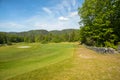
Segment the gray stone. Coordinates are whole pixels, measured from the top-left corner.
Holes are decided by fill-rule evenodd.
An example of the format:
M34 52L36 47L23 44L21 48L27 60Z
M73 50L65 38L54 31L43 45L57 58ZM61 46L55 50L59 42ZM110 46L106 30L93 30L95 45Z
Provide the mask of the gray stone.
M120 45L118 45L118 51L120 54Z
M91 47L87 46L87 48L88 48L95 51L99 53L112 53L110 54L118 53L114 50L116 49L111 48L99 47ZM120 50L120 49L119 48L119 50Z

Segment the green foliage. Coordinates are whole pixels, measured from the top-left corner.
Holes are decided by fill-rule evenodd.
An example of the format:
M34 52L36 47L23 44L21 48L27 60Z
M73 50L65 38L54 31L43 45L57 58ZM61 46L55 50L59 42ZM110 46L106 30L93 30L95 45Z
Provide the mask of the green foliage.
M61 40L58 36L54 36L56 37L53 37L52 42L58 43L62 41Z
M6 34L2 32L0 32L0 44L2 44L6 43Z
M23 42L31 43L36 42L46 43L51 42L57 42L55 43L62 42L74 42L79 40L79 34L78 30L74 29L64 29L66 30L56 31L58 30L50 31L49 32L45 30L33 30L26 32L15 33L15 32L10 33L0 32L0 44L14 43Z
M23 37L15 35L16 34L9 34L4 32L0 32L0 44L8 44L8 45L12 44L12 42L16 43L19 42L23 42L24 41Z
M41 41L42 44L46 44L49 43L45 40Z
M88 45L95 46L99 46L114 47L114 45L118 45L117 44L120 40L120 27L117 26L120 26L119 22L120 20L120 16L118 12L120 12L120 0L104 0L106 1L102 0L85 0L81 8L79 8L79 14L81 18L81 22L79 22L83 24L83 27L80 28L80 37L81 43L84 43Z

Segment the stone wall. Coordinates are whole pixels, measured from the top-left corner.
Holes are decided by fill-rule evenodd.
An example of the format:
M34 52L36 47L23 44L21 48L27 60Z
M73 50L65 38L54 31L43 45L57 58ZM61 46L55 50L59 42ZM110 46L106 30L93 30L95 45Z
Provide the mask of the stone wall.
M112 48L98 47L92 47L86 46L86 47L99 53L111 53L112 54L117 53L119 52L114 49ZM120 47L119 46L119 48L120 48ZM120 52L120 49L119 50Z
M120 45L118 45L118 50L117 50L120 54Z

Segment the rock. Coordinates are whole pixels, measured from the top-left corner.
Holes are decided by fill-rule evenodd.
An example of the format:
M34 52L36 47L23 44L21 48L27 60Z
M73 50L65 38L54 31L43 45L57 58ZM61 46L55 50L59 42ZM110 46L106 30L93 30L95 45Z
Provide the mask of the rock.
M114 53L112 54L116 53L115 49L111 48L108 48L107 53Z
M118 45L118 50L117 50L120 54L120 45Z
M116 49L111 48L99 47L88 47L87 45L87 48L91 49L99 53L112 53L110 54L118 53L114 50ZM119 50L120 52L120 49Z

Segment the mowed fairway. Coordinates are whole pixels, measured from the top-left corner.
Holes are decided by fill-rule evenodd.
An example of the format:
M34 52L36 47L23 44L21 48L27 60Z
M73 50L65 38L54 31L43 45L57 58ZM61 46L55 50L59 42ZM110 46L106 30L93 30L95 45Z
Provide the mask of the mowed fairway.
M77 44L78 43L55 43L43 44L37 43L29 44L21 43L12 46L0 47L0 80L120 80L120 54L99 54L82 46Z
M23 44L12 45L14 46L8 46L0 47L0 80L2 80L14 77L18 75L32 71L42 67L50 65L71 57L73 53L73 44L69 44L65 43L57 44L52 43L50 44L43 44L37 43L31 44L27 44L21 43ZM29 46L29 48L28 48L24 46Z

